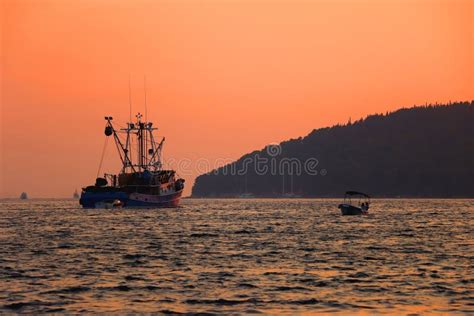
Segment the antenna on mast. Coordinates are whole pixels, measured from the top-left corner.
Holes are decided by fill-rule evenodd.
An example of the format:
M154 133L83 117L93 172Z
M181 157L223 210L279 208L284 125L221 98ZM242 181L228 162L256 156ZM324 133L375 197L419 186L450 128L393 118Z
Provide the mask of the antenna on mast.
M146 74L144 77L144 95L145 99L144 97L145 109L145 122L149 122L147 120L147 91L146 78Z
M132 107L131 90L131 76L129 73L129 122L132 122Z
M146 127L147 131L145 133L144 146L145 144L144 153L144 159L146 164L148 165L148 155L147 157L148 151L148 133L152 133L151 132L149 129L150 126L149 126L147 118L147 94L146 79L146 75L144 75L144 95L145 115L145 119Z

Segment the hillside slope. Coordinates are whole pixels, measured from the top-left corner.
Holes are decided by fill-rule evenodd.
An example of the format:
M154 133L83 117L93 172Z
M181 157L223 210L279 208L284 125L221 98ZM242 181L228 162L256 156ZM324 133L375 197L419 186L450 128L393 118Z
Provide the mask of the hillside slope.
M278 197L291 192L305 197L341 196L345 190L358 190L381 197L474 197L474 101L443 105L433 105L399 110L385 115L372 115L356 122L315 130L305 137L282 142L278 148L268 148L248 154L231 164L200 176L196 180L192 193L192 197L226 197L237 196L246 192L258 197ZM319 164L308 173L303 169L307 161L316 159ZM299 163L302 169L299 175L295 162ZM266 163L268 172L262 172ZM268 162L262 162L261 158L266 158ZM289 167L288 160L294 168Z

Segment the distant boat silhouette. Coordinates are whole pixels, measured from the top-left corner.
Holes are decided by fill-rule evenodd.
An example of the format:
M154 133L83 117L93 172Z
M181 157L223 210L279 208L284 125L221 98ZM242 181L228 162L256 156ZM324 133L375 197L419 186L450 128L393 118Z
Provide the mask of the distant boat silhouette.
M282 192L281 197L284 198L301 198L301 195L297 194L296 195L293 191L293 174L290 174L290 192L285 192L285 174L283 174L282 177Z
M238 196L240 198L254 198L254 195L251 193L250 193L246 192L248 193L243 193Z
M28 196L26 192L22 192L20 196L20 199L23 200L27 200L28 198Z
M247 173L245 174L244 183L244 192L237 196L239 198L244 198L242 199L248 198L252 198L255 196L250 192L248 192L247 187Z
M290 193L286 193L282 194L282 197L285 198L301 198L302 196L298 194L292 193L294 192L288 192Z
M80 196L79 195L77 191L77 188L73 194L73 199L79 199Z

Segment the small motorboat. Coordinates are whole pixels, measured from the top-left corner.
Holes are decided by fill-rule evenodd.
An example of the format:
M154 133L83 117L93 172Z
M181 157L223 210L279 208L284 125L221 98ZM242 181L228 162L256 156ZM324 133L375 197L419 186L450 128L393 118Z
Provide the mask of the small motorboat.
M345 194L343 203L339 204L338 207L341 211L342 215L367 215L369 210L370 202L370 196L364 193L353 191L347 191Z

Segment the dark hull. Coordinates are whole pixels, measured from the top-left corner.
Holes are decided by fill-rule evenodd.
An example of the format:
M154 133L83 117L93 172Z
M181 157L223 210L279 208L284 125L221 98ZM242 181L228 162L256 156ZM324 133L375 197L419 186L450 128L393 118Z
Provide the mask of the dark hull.
M129 194L123 191L99 192L83 192L79 202L85 208L99 208L104 203L110 203L117 200L121 202L123 208L173 208L178 207L182 194L182 190L164 195L158 195L136 194L135 193Z
M337 207L341 210L341 214L344 215L364 215L368 214L368 212L361 209L361 208L353 206L354 205L345 204L341 204Z

